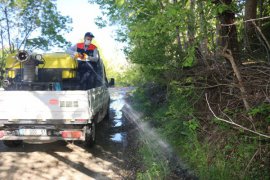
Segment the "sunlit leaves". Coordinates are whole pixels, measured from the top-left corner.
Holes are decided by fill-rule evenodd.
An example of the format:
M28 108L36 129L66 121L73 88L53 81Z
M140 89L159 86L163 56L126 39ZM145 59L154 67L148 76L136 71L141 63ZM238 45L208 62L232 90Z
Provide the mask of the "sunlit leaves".
M63 32L71 30L68 26L72 19L61 15L56 9L55 0L44 0L40 1L30 0L2 0L0 3L0 11L7 9L8 17L3 13L0 14L0 19L3 18L3 21L0 21L0 26L3 27L5 37L9 36L11 40L13 45L18 49L24 48L31 49L36 48L43 49L47 49L52 46L64 46L67 42L62 36ZM5 22L8 18L9 23L9 27L6 26ZM10 35L7 34L8 29L10 31ZM6 41L6 39L3 40Z
M95 23L99 28L103 28L106 27L107 23L106 20L105 20L101 17L99 16L95 18Z
M122 6L125 2L125 0L116 0L116 5L118 6Z
M182 64L183 67L192 67L194 65L195 61L195 49L193 46L189 48L187 52L187 56L184 58L184 62Z
M217 17L212 13L213 5L212 1L205 1L201 2L204 8L203 11L200 11L196 3L193 9L190 9L190 1L148 0L143 1L139 0L91 0L92 3L95 2L101 6L104 12L109 18L110 22L120 26L119 30L122 34L126 34L126 38L121 40L126 40L129 46L127 54L131 62L142 65L145 73L159 76L166 71L171 71L175 69L194 65L196 61L195 54L195 47L199 42L210 34L213 34L212 27L215 27L215 21L211 21ZM206 28L201 30L199 25L200 17L197 12L201 12L205 19L203 20ZM189 42L190 39L188 31L192 31L194 35L193 41ZM179 49L179 41L176 40L178 36L183 49ZM100 18L98 22L103 22Z

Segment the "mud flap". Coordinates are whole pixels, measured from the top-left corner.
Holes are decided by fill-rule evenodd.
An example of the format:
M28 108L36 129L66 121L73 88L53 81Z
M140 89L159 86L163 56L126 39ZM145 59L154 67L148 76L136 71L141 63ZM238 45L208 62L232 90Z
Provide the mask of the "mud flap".
M91 124L92 125L85 126L85 138L84 145L87 147L93 147L95 145L96 139L96 124L93 120Z

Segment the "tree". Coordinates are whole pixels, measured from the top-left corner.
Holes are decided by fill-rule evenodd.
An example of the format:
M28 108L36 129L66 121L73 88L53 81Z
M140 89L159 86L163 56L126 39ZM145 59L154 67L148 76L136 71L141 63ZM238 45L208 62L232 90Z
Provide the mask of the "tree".
M220 22L218 26L219 36L218 46L222 48L227 47L227 49L231 50L232 54L235 58L237 65L241 64L241 62L239 56L238 57L240 50L239 45L237 37L237 31L235 23L235 13L233 9L233 1L231 0L218 0L214 1L218 9L218 18Z
M0 3L0 16L1 40L4 45L8 48L9 53L13 52L17 49L39 49L48 50L52 46L63 46L67 44L67 41L63 38L62 33L70 31L71 29L68 25L71 21L70 17L63 16L56 10L55 0L43 0L39 1L31 0L2 0ZM7 50L7 48L3 49Z
M109 18L108 22L119 26L118 40L126 41L128 45L127 50L127 55L131 62L141 65L145 72L158 75L154 77L168 78L165 74L175 72L182 73L181 68L195 65L210 67L212 63L225 61L223 57L215 56L225 49L231 50L234 59L237 65L241 65L241 56L244 36L241 36L244 29L239 23L244 19L243 13L247 6L252 7L252 13L248 12L244 15L249 18L253 17L256 9L255 2L251 0L247 1L219 0L187 0L183 1L175 0L148 0L144 1L140 0L89 0L90 3L97 3L101 8L104 14ZM270 10L268 6L269 0L260 0L260 11L263 16L269 14ZM261 21L262 29L267 29L269 20ZM104 26L101 16L97 20L101 20L98 24ZM165 82L169 82L166 78ZM269 33L264 35L268 36Z

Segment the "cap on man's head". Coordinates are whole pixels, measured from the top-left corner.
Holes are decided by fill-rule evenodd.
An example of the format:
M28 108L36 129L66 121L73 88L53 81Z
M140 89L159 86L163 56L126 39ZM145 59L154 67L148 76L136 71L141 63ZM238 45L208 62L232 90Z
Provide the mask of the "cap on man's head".
M91 37L93 38L95 36L90 32L86 32L84 37L88 37L86 36Z

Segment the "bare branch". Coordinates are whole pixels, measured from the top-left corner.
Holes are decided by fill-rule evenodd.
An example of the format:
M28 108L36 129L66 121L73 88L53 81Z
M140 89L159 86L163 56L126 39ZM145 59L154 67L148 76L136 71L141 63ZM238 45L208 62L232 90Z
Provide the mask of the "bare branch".
M266 138L270 139L270 136L268 135L263 134L256 131L254 131L243 126L236 123L232 121L227 120L220 118L215 114L210 105L208 99L207 94L205 94L207 104L209 108L209 109L215 118L223 122L227 122L225 123L231 124L238 127L242 129L250 132L263 137Z
M253 24L262 37L266 44L269 50L270 50L270 45L267 40L266 38L259 27L258 27L254 21L252 21Z
M19 50L21 48L24 43L25 45L25 43L28 39L32 31L32 26L27 32L23 40L18 47Z
M228 59L231 64L233 70L236 75L239 85L239 87L242 97L243 102L245 107L247 111L250 109L250 106L247 100L246 95L247 97L247 92L243 84L242 78L239 70L237 65L236 64L233 56L231 50L227 49L227 43L223 51L222 55L227 59Z
M266 17L259 18L246 20L244 21L235 22L230 24L221 24L221 26L231 26L245 22L248 22L256 20L261 20L270 19L270 16L266 16Z

